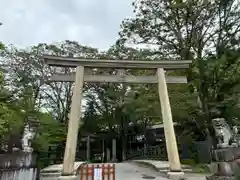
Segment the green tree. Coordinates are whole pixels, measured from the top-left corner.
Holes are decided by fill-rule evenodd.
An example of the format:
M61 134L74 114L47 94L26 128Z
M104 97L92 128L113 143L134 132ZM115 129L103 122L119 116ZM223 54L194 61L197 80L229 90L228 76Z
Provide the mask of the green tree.
M99 129L104 129L108 131L110 136L118 135L122 141L123 159L127 158L126 157L126 144L127 134L131 124L137 125L138 127L142 129L144 134L146 133L146 127L154 123L160 123L162 121L160 119L156 121L156 116L159 117L160 108L159 103L159 99L156 93L156 86L124 84L101 83L94 86L92 92L94 96L90 95L89 99L87 99L88 105L84 118L89 120L89 116L96 120L96 116L98 116L98 121L93 122L97 122ZM103 54L101 58L114 59L143 59L147 57L151 52L148 50L138 50L131 48L126 48L117 46L113 46L104 54ZM97 74L102 74L115 75L122 72L121 70L111 69L105 69L94 72ZM127 70L123 73L135 75L139 75L145 73L150 74L153 72L144 72L140 70L135 71Z
M205 74L208 69L206 63L206 59L212 53L216 59L220 59L226 48L229 47L236 48L239 41L238 37L240 30L239 26L240 22L239 14L240 10L239 6L236 0L228 1L222 1L218 0L214 1L180 1L164 0L160 2L156 0L136 0L133 4L135 14L134 18L130 18L123 21L120 33L121 38L117 43L121 45L131 42L138 44L150 45L155 50L155 54L152 59L173 59L171 60L180 59L180 60L189 59L193 60L193 66L188 73L188 79L191 80L192 92L197 93L199 100L200 115L202 120L207 134L209 135L208 127L211 122L211 115L208 102L209 92L210 88Z
M51 151L55 152L57 158L61 159L64 149L65 139L64 139L67 128L68 116L70 109L72 90L72 82L48 82L48 76L57 73L69 73L74 70L70 68L54 68L46 66L43 61L42 55L46 54L60 56L64 55L69 56L76 56L84 58L97 58L98 52L96 49L80 45L76 42L72 41L66 41L55 44L41 44L25 49L18 49L12 46L7 46L2 54L9 68L8 77L6 81L9 88L8 91L11 92L18 101L17 105L19 109L24 110L22 121L23 121L28 117L30 113L34 112L40 116L44 122L40 122L39 130L46 130L45 132L41 132L42 135L37 138L35 143L37 148L36 151L45 151L48 152L45 147L51 147ZM64 127L64 129L58 130L59 126ZM46 112L45 116L40 112Z
M0 135L1 133L0 138L1 144L6 144L10 145L7 141L9 140L10 136L9 134L12 132L18 133L19 134L23 125L23 118L22 120L23 115L22 110L18 108L17 103L18 105L18 100L15 99L13 95L14 94L11 94L5 86L4 74L1 71L0 76Z
M0 42L0 49L3 49L4 48L4 44Z
M59 157L59 152L56 152L59 146L59 144L66 140L66 137L65 124L62 123L53 118L52 114L46 113L38 113L37 117L38 117L39 121L39 125L37 129L37 133L35 138L33 142L33 146L34 150L38 153L38 164L41 168L47 165L55 163L58 163L62 161L62 157Z
M240 116L239 111L239 97L238 97L240 90L240 85L239 87L240 81L240 63L239 59L240 51L238 48L237 50L233 49L225 49L223 54L218 58L215 56L209 57L207 66L208 70L204 74L208 83L208 105L211 117L223 117L228 120L229 123L240 123L238 122L233 119L239 119Z

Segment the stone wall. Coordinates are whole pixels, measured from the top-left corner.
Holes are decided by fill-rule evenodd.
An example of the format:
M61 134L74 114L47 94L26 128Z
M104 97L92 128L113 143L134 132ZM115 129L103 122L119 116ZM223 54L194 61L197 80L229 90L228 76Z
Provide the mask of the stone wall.
M37 175L36 160L36 155L31 153L17 152L13 152L15 153L5 154L0 154L0 180L36 180Z

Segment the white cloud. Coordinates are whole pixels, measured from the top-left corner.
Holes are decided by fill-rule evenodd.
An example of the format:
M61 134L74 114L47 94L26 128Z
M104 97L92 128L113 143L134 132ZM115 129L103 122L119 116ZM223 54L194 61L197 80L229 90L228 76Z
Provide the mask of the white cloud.
M82 44L97 47L104 50L114 43L118 36L119 27L121 22L125 17L129 17L132 13L131 0L16 0L0 0L0 22L4 22L0 29L0 40L7 44L11 43L17 46L23 47L33 45L42 42L50 43L58 41L69 40L74 40L78 41Z

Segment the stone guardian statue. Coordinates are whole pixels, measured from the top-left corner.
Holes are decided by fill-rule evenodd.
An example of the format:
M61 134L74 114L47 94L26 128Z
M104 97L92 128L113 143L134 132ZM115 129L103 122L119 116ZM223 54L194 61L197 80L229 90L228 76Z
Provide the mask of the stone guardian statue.
M31 147L31 143L34 137L35 137L36 131L35 133L34 128L31 128L29 124L26 124L24 128L23 136L21 142L22 140L22 148L24 152L29 152L27 153L33 152L33 148Z

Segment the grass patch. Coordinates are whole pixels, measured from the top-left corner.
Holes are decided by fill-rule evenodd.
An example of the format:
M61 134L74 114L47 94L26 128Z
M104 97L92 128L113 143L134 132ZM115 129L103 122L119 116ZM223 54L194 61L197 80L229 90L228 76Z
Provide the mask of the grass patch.
M194 173L208 174L212 172L211 171L209 167L207 166L209 165L203 164L196 164L192 166L191 166L193 174Z
M211 171L208 165L206 164L196 164L194 160L192 159L184 159L180 162L184 165L186 165L190 166L191 170L192 168L192 173L201 173L206 174L211 173Z

